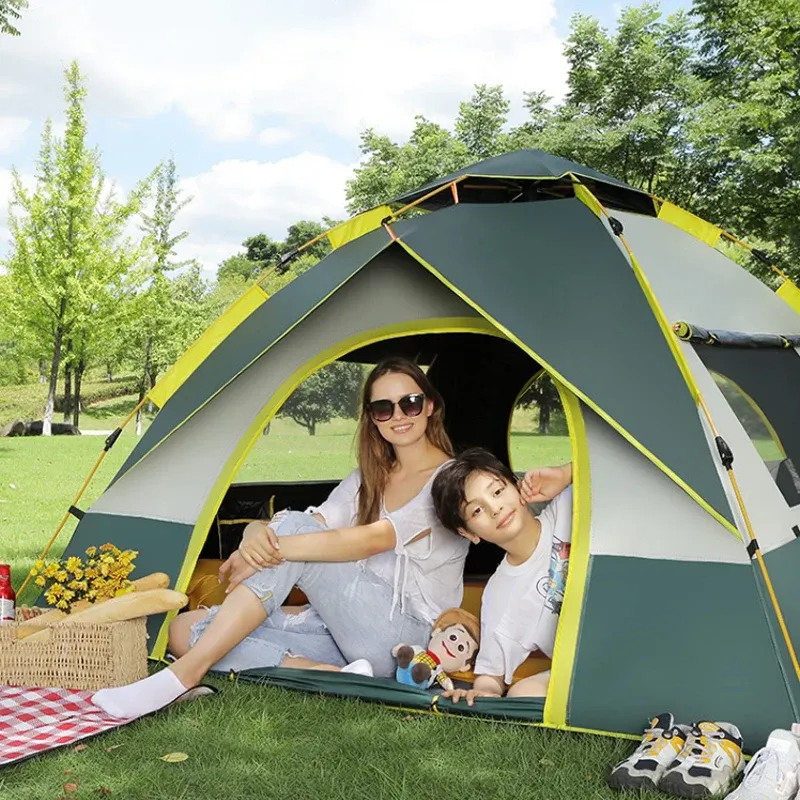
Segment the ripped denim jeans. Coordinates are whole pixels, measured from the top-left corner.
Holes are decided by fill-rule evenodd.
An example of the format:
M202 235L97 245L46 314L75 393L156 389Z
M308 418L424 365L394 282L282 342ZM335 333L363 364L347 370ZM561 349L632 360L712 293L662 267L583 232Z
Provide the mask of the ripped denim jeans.
M233 649L214 666L215 670L237 672L249 668L279 666L288 654L335 666L342 666L359 658L365 658L371 662L376 677L393 677L396 664L391 654L392 647L399 642L427 647L432 625L411 611L395 608L392 616L393 587L361 562L327 563L285 562L276 567L262 570L243 582L262 602L268 615L264 623ZM328 530L312 516L301 512L290 512L282 515L275 529L279 537ZM310 607L298 614L287 614L281 610L295 584L307 595ZM195 644L217 612L218 606L210 609L206 617L191 627L190 646Z

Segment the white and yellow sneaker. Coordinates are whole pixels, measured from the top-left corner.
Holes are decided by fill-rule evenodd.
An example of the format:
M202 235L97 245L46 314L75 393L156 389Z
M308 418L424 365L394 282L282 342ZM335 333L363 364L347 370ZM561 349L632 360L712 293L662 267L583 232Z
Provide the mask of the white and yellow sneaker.
M683 748L689 727L675 725L673 714L663 713L652 719L649 727L644 732L642 742L630 756L616 765L609 776L608 783L611 788L621 790L655 789L659 780L668 766Z
M792 800L797 796L798 786L798 771L800 771L800 742L793 732L778 729L773 731L764 747L755 753L745 770L742 782L736 790L729 794L727 800Z
M693 724L683 748L676 758L670 763L658 784L658 789L672 795L685 798L707 798L727 791L744 766L741 732L734 725L724 722L703 721Z

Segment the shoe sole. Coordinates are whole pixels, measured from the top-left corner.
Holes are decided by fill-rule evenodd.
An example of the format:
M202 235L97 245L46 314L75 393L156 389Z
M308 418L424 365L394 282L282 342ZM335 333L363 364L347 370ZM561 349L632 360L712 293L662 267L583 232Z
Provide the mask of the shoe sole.
M648 776L640 775L631 775L622 771L611 773L607 782L610 788L621 791L631 791L633 792L643 790L655 791L657 787L655 781Z
M709 788L701 784L686 782L680 773L666 774L658 783L658 790L678 797L691 799L700 798L708 798L725 795L726 786L716 792L712 792Z

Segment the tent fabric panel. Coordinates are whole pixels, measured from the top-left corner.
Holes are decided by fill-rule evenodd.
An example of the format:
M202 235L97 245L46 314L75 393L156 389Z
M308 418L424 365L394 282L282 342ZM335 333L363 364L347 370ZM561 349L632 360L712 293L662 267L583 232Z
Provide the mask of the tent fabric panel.
M181 356L155 385L148 396L159 408L163 408L166 402L219 344L252 313L268 299L267 294L257 283L248 289L216 320L206 330Z
M79 522L64 552L63 558L85 555L86 548L110 542L121 549L131 549L138 552L131 579L136 579L155 572L163 572L169 576L171 589L175 587L192 534L193 526L177 522L148 518L124 516L88 511ZM150 615L147 620L148 648L152 652L166 615Z
M776 290L776 294L796 312L800 315L800 289L790 279L785 279L778 289Z
M313 268L299 276L280 291L280 301L263 304L214 349L200 366L172 396L156 417L148 430L120 469L115 481L136 463L261 354L386 247L392 241L384 229L371 232L334 251Z
M658 218L679 228L709 246L714 247L722 235L722 229L683 209L668 202L664 202L659 210Z
M702 436L694 402L666 339L629 264L597 217L578 199L504 206L462 204L394 224L394 230L406 246L486 313L488 317L534 353L536 358L610 417L686 483L723 517L731 516L716 470Z
M510 721L541 722L544 702L541 698L500 699L479 698L471 708L464 701L454 704L433 691L427 691L404 685L391 679L371 678L345 673L277 668L265 668L242 671L234 677L240 681L344 698L371 701L407 710L439 712L471 717L483 717Z
M730 721L741 729L749 753L759 748L774 728L786 726L794 717L750 566L602 556L593 556L569 709L569 725L638 733L653 715L669 709L681 723L705 719Z
M764 552L768 552L793 538L792 527L800 521L800 506L790 509L757 449L692 344L681 343L685 358L699 388L710 415L718 432L730 447L734 455L733 467L742 499L752 526ZM746 526L730 481L717 456L717 467L739 530L744 541L747 541ZM707 427L706 432L709 448L716 450L711 431ZM736 350L739 356L746 351ZM789 355L791 351L778 351ZM729 376L735 381L735 376Z
M413 332L419 320L435 318L479 318L474 311L398 248L385 253L342 288L219 393L141 462L115 482L92 507L96 510L112 513L161 517L195 523L210 492L224 466L254 420L273 395L296 370L315 360L318 353L352 336L398 323L407 324L407 332Z
M623 225L625 238L636 257L670 323L685 320L708 328L749 332L800 333L800 316L753 275L730 259L677 227L658 219L615 210L614 215Z
M592 496L591 551L593 555L620 556L661 559L722 562L738 564L749 564L745 548L741 541L689 497L683 491L594 412L584 406L584 419L590 456Z
M582 166L566 159L533 149L521 149L514 152L493 157L468 166L426 184L391 201L398 203L407 203L438 186L443 186L462 176L513 177L524 177L539 178L558 177L571 173L594 179L639 193L637 190L616 179L587 167Z
M391 216L392 211L389 206L383 205L358 215L328 231L326 235L333 249L338 249L353 240L379 227L385 218Z

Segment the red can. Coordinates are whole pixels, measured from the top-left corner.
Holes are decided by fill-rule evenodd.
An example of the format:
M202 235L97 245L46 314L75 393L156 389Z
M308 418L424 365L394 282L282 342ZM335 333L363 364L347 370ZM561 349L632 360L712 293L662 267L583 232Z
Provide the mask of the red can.
M15 621L15 610L16 596L11 582L10 565L0 564L0 624L9 621Z

